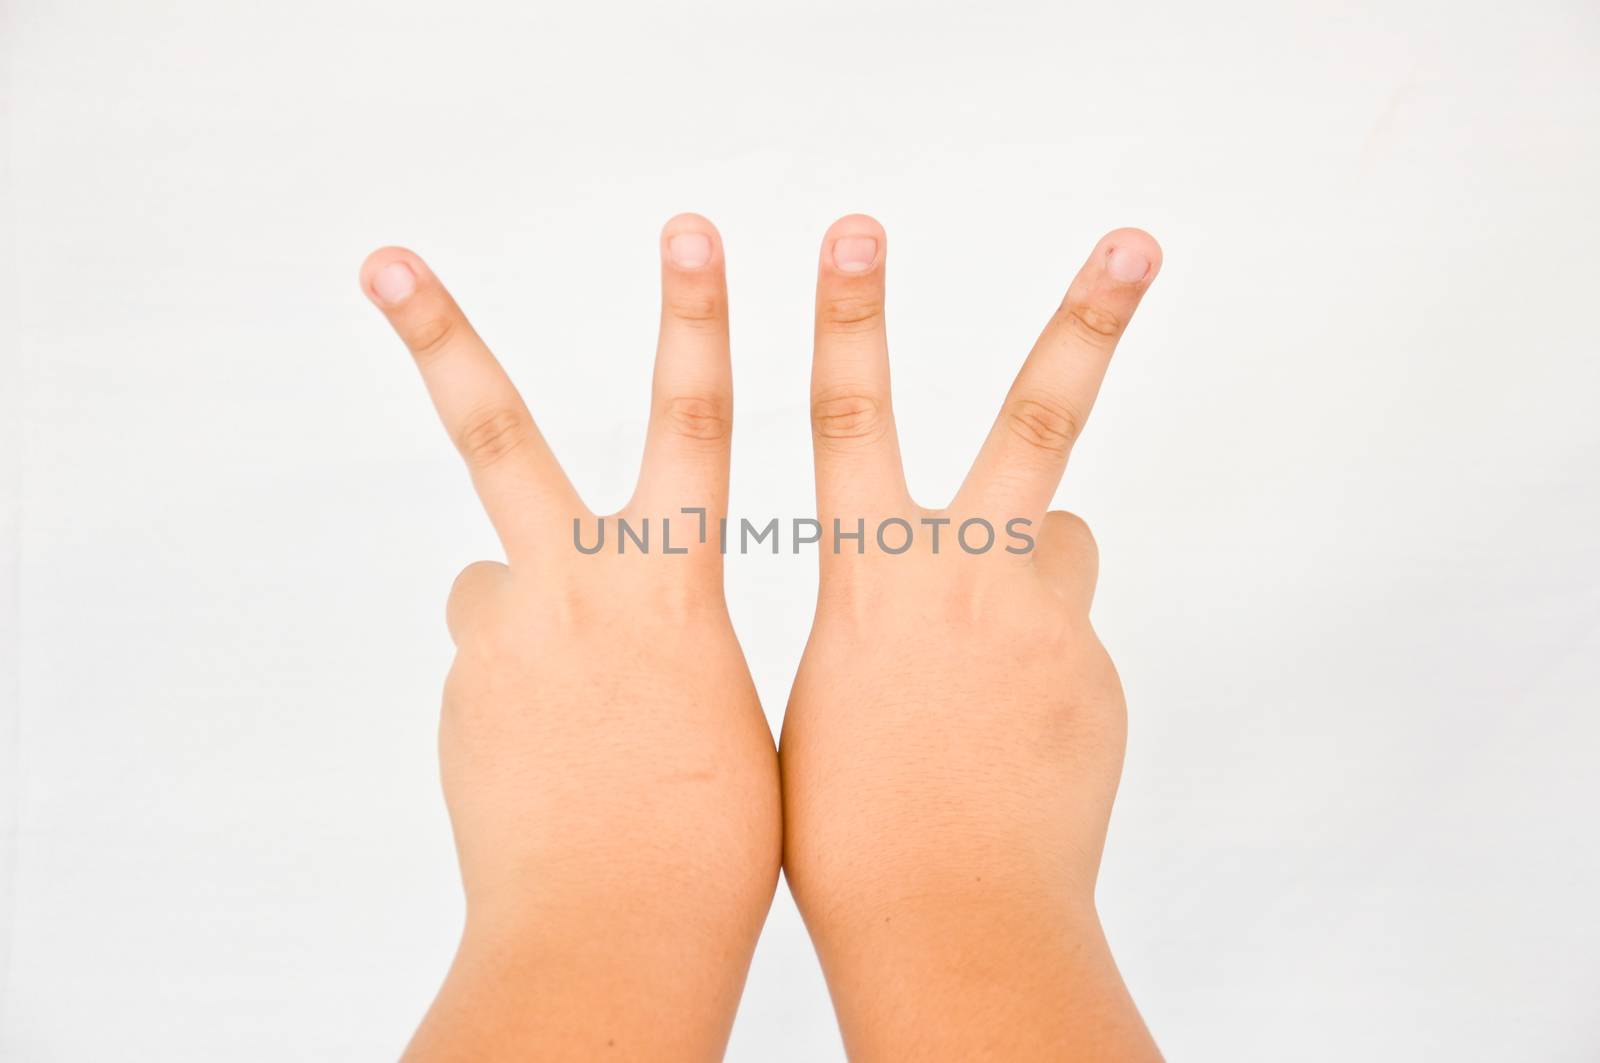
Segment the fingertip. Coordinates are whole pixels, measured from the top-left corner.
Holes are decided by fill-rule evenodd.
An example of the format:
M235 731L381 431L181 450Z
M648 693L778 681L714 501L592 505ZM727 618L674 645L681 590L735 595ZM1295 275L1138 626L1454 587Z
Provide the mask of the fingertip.
M1086 522L1076 514L1063 510L1052 510L1046 513L1042 530L1047 540L1053 545L1068 552L1076 557L1096 562L1098 558L1098 546L1093 534Z
M1053 510L1045 515L1035 559L1046 578L1071 600L1077 602L1086 613L1092 603L1099 572L1099 556L1097 544L1087 524L1078 516L1067 511Z
M881 266L886 253L886 232L877 220L865 214L849 214L835 221L828 229L823 239L821 259L823 267L843 274L860 274L869 272Z
M494 561L478 561L468 565L459 573L452 585L446 600L446 623L452 639L459 645L469 633L473 625L473 619L495 595L503 590L511 577L511 570L506 564Z
M884 227L872 216L862 213L851 213L840 217L829 226L824 237L824 244L845 234L870 235L881 238L885 233Z
M1162 248L1152 235L1140 229L1128 227L1115 230L1101 239L1098 252L1106 273L1112 280L1122 284L1147 285L1153 281L1162 265Z
M671 217L664 225L662 230L663 236L685 231L698 231L714 236L719 233L716 227L706 216L693 212L682 212Z
M704 216L692 212L675 215L663 226L660 241L664 261L677 268L689 270L705 268L714 264L721 255L720 234L714 225Z
M418 256L404 247L387 246L374 251L364 260L359 273L360 286L367 297L381 308L388 309L400 305L414 293L425 270Z

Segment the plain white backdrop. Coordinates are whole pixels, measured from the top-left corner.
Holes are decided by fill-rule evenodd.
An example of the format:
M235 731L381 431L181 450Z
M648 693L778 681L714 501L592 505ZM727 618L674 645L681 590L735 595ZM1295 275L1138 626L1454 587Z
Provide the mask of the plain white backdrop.
M498 550L404 351L356 287L356 267L373 246L403 242L428 257L509 367L573 479L596 510L621 504L637 473L657 315L657 228L675 211L699 210L721 226L730 265L737 402L732 510L761 518L812 513L807 397L815 253L833 217L866 210L888 226L890 346L907 475L923 503L953 493L1033 337L1101 232L1138 224L1164 243L1165 268L1126 339L1057 500L1096 528L1103 559L1095 619L1129 689L1131 744L1098 896L1112 943L1145 1018L1173 1061L1600 1059L1600 424L1600 261L1600 10L1591 3L1042 3L596 4L11 0L3 14L7 148L0 289L0 1058L10 1061L330 1061L395 1057L443 975L462 905L433 755L438 692L450 655L442 601L458 567ZM792 901L779 888L728 1053L736 1062L842 1059L824 984ZM775 730L810 621L815 555L730 559L730 607Z

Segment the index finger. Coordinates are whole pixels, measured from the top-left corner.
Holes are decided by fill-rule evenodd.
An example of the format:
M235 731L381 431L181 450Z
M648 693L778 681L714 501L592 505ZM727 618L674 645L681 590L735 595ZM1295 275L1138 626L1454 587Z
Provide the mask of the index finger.
M1162 253L1154 238L1138 229L1120 229L1104 236L1070 285L1066 296L1030 352L973 467L957 495L957 508L1041 520L1064 473L1071 448L1082 430L1120 337L1161 265Z
M405 249L390 247L373 252L361 267L361 285L411 351L444 426L466 462L481 501L512 561L542 540L547 542L585 509L538 430L520 394L447 291L417 255Z

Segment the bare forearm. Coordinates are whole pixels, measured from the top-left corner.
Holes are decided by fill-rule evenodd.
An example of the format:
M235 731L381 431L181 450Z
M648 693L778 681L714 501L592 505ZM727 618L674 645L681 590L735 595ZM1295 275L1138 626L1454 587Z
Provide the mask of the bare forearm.
M591 1060L601 1058L686 1061L716 1060L722 1057L765 906L756 906L738 927L686 928L683 920L597 910L571 919L555 933L530 935L469 926L444 985L404 1055L407 1063L500 1060Z
M848 920L815 933L846 1045L853 1061L926 1060L1154 1061L1161 1058L1123 983L1092 908L1043 912L1003 903L987 906L965 899L911 899L877 908L866 918Z

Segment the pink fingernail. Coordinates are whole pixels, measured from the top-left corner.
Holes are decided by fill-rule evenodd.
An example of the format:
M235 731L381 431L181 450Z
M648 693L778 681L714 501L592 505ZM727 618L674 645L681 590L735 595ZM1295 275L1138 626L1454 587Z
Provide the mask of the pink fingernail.
M712 251L711 241L706 234L695 232L681 232L670 237L668 243L669 255L674 264L682 268L698 268L710 262Z
M875 261L878 249L878 241L872 236L845 236L836 240L833 247L833 259L837 268L845 272L861 272L870 268Z
M384 267L374 275L371 286L374 293L381 302L388 305L395 305L405 300L414 292L416 284L415 274L406 263L397 261Z
M1112 278L1122 283L1133 283L1143 280L1149 270L1150 262L1142 253L1126 248L1115 248L1108 254L1107 269Z

